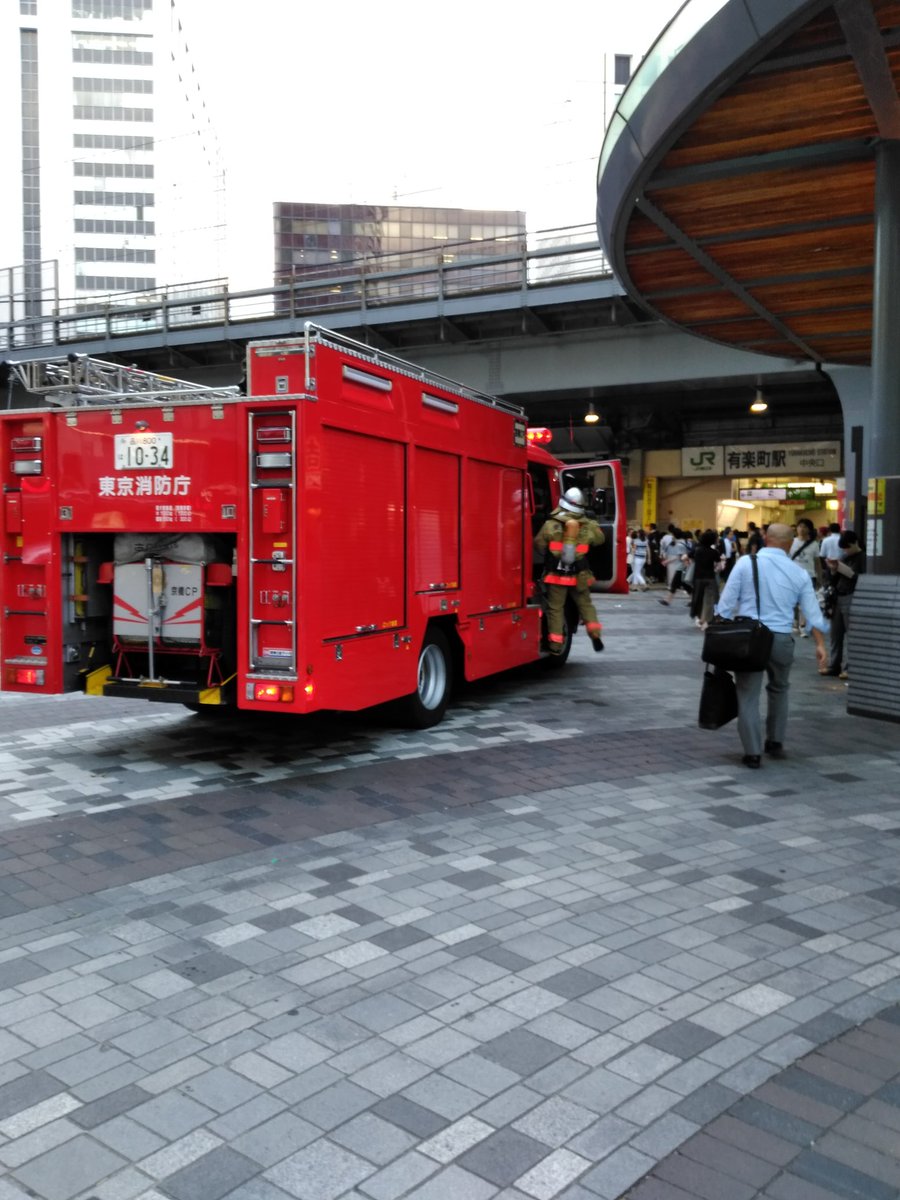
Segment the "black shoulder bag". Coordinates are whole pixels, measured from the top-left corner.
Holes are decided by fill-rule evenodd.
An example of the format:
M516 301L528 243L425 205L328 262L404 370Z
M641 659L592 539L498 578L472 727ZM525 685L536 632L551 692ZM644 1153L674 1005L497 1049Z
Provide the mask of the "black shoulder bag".
M756 556L752 554L751 558L757 609L757 617L739 617L732 620L717 618L709 625L705 633L702 654L702 661L729 671L760 671L765 668L770 658L773 641L773 632L761 622L758 565Z

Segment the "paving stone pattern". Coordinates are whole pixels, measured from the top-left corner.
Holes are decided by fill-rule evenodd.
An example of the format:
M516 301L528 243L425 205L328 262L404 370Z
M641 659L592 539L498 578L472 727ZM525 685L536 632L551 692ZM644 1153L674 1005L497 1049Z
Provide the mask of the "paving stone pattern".
M205 721L173 710L76 698L0 697L0 1200L654 1200L816 1200L900 1198L900 730L845 714L845 685L816 676L809 642L798 642L788 758L745 771L733 726L714 735L696 729L699 639L683 608L661 609L651 594L600 600L608 650L593 656L583 635L565 672L529 669L467 689L444 725L420 735L396 729L388 713L297 722Z

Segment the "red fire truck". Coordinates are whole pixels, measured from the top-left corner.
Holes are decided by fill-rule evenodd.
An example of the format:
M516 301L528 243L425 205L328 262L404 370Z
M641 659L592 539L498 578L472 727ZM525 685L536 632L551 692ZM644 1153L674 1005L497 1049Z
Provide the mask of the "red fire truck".
M546 654L538 564L532 537L565 486L588 487L608 539L592 561L601 588L625 592L623 487L616 461L567 467L527 438L524 411L309 323L302 336L248 345L246 395L234 389L213 390L81 356L10 364L20 383L43 397L43 407L2 413L2 688L29 694L71 691L181 703L206 712L225 707L306 714L319 710L352 710L400 699L407 722L422 728L441 720L454 678L472 680L535 660ZM578 621L572 608L568 641Z

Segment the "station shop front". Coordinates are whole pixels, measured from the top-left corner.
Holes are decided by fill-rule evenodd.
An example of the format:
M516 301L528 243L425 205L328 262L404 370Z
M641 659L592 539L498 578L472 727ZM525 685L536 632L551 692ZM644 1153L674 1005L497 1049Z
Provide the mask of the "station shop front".
M803 443L759 443L686 447L679 450L655 450L642 453L640 488L630 488L629 521L639 526L653 522L663 529L672 523L686 530L713 528L719 530L728 525L743 533L751 521L760 527L775 521L793 525L801 516L810 519L817 528L835 521L844 524L845 485L842 473L842 448L839 440ZM633 470L628 482L638 484Z

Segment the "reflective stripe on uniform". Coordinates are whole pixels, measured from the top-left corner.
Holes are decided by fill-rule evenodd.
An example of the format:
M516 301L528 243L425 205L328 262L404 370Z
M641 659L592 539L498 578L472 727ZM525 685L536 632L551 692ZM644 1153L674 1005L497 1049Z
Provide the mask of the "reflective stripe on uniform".
M549 642L562 644L564 641L564 636L561 634L554 634L552 633L548 635L548 640Z
M585 624L585 628L589 633L595 630L599 632L602 631L602 624L599 622L589 622Z
M577 582L575 575L562 575L548 574L544 576L544 582L550 584L555 584L565 586L575 586Z
M588 544L577 544L575 548L576 550L576 555L582 556L588 552L589 548Z
M556 554L561 553L564 543L560 541L551 541L548 546L549 550Z

